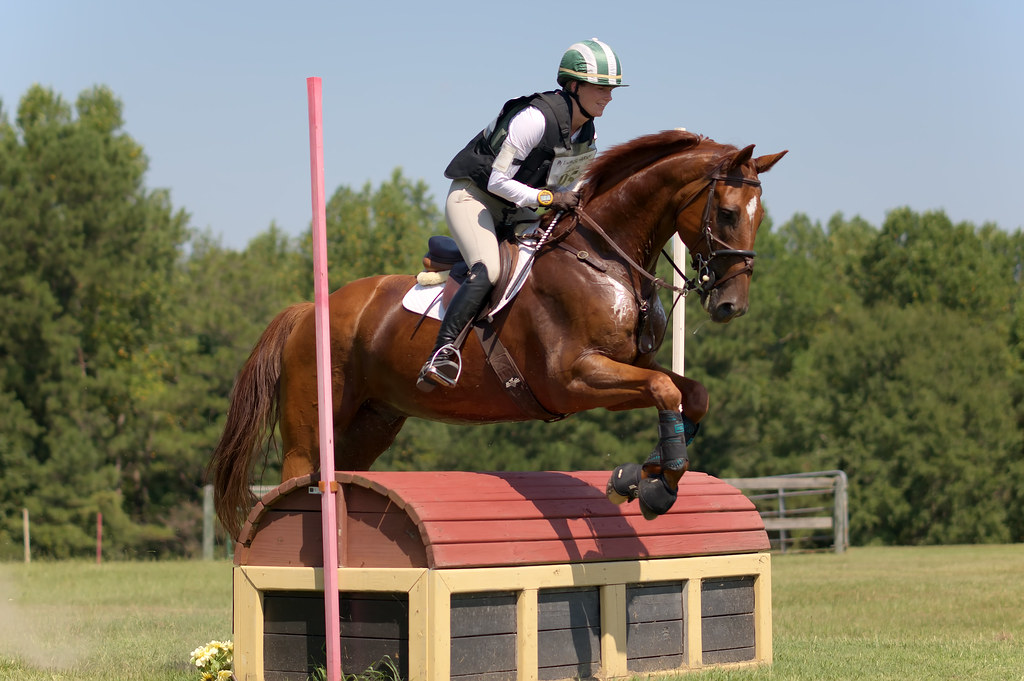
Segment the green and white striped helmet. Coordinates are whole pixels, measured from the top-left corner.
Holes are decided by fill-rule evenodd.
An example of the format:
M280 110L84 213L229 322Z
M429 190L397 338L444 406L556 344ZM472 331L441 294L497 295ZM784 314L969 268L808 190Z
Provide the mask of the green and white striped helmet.
M618 57L611 47L595 38L572 44L562 57L557 76L557 83L563 87L572 80L607 86L623 86L621 63Z

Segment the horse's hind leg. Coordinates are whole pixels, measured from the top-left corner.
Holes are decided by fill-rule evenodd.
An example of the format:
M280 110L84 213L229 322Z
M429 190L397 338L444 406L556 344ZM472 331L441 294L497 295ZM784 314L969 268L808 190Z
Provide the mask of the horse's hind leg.
M376 459L391 445L406 421L406 416L368 404L363 405L353 414L335 413L334 428L335 469L340 470L368 470ZM315 404L304 410L293 406L282 413L281 428L284 451L282 471L282 481L319 471L319 439L318 416Z
M282 376L281 395L280 431L283 447L282 482L293 478L311 474L319 469L319 417L316 400L316 385L305 382L290 382L286 373Z
M365 402L343 428L335 426L335 437L336 467L340 470L368 470L376 459L390 446L406 421L406 416L381 405L370 402Z

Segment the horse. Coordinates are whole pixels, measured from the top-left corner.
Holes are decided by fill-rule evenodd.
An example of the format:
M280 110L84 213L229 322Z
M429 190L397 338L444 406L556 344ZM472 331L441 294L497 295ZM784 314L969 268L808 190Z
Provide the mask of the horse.
M469 337L462 351L462 375L457 386L426 393L415 388L418 371L434 344L438 323L403 309L402 299L415 283L414 275L382 275L353 280L328 296L335 457L338 470L367 470L392 443L408 416L462 425L524 421L551 415L553 419L601 407L612 411L657 407L661 439L645 466L625 466L630 485L607 492L616 503L634 499L639 481L660 481L663 494L672 497L686 466L680 416L689 436L708 410L709 398L702 384L659 365L654 356L667 327L667 316L656 294L659 287L673 288L653 275L662 248L677 233L689 249L697 275L681 293L695 289L712 321L725 323L747 312L756 233L763 216L759 175L771 169L788 151L754 158L754 144L741 149L687 131L673 130L640 137L602 152L587 169L576 213L562 216L554 230L550 213L541 224L552 232L548 241L537 248L530 275L517 295L494 320L494 327L542 412L526 408L509 393L489 364L482 343ZM236 538L253 499L249 487L256 461L267 452L277 426L281 434L282 481L319 470L314 305L306 301L284 309L268 324L239 373L231 393L224 431L209 464L218 516L225 528ZM675 413L675 434L662 428L661 417ZM682 466L659 465L673 456Z

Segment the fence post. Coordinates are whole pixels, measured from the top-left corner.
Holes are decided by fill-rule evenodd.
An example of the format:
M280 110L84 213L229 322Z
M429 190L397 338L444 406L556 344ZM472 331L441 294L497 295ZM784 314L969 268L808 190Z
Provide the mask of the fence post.
M27 508L23 508L23 526L24 548L24 562L27 564L31 562L30 535L30 531L29 512Z
M780 487L777 490L778 503L777 501L778 511L778 516L780 519L786 517L785 495L785 490ZM780 552L785 554L786 550L786 544L788 540L788 531L784 528L780 528L779 532Z
M203 515L202 560L213 560L214 556L214 532L213 487L211 483L204 486Z
M789 537L789 530L808 530L827 529L832 531L833 547L836 553L843 553L849 546L848 478L842 470L832 470L778 475L755 478L727 478L723 480L743 490L753 490L762 491L751 499L763 500L776 505L771 509L757 508L770 532L778 532L778 550L786 552L788 543L797 541ZM787 505L786 498L791 496L824 495L832 494L832 507L806 507L798 503L795 507ZM830 511L830 518L819 515ZM809 518L810 513L819 514Z
M844 553L849 543L848 517L847 477L844 471L836 471L834 494L834 532L835 550L837 554Z

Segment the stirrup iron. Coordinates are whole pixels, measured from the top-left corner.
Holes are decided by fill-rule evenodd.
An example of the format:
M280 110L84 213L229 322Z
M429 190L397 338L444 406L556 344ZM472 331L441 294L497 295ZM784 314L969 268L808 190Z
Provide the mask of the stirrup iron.
M462 366L461 351L449 342L437 349L421 370L417 382L417 387L424 391L428 392L438 385L446 387L454 387L461 376Z

